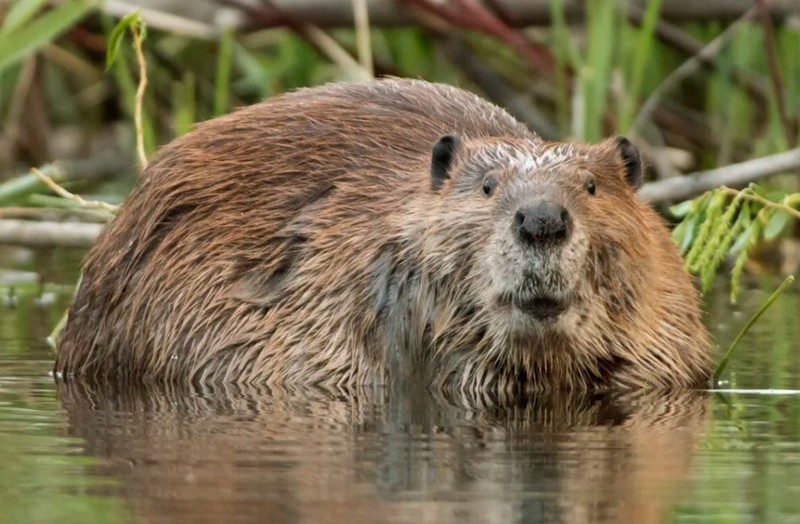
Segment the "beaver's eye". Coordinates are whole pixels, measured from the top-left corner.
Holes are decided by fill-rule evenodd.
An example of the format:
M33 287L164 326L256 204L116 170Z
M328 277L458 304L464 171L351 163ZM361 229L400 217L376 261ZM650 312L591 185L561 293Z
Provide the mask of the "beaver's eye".
M488 176L484 179L482 188L484 193L488 197L492 194L496 185L496 181L494 177Z
M596 191L596 187L594 178L592 177L587 180L585 184L586 189L589 193L591 195L595 195Z

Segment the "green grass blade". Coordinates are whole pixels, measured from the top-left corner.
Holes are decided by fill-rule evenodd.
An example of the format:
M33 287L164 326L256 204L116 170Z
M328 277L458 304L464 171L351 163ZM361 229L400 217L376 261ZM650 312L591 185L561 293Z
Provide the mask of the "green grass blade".
M582 69L583 65L581 58L577 50L570 40L570 31L564 13L564 0L550 0L548 5L552 23L552 30L555 43L555 50L556 58L576 70Z
M67 0L28 23L14 31L0 33L0 71L17 61L22 59L42 46L52 41L86 15L94 7L94 3L87 0Z
M59 343L63 330L67 325L69 309L66 309L62 314L58 322L52 331L48 336L46 340L51 349L57 353ZM78 290L82 282L83 274L81 273L76 284L75 289Z
M627 132L633 121L637 106L642 97L641 93L645 69L648 63L652 58L652 48L654 32L661 8L662 0L649 0L647 6L639 33L636 42L627 93L623 103L622 112L618 125L618 130Z
M713 385L715 386L726 367L734 351L744 336L761 316L794 281L795 277L791 274L783 282L770 296L747 322L739 332L720 361L713 375Z
M551 32L553 36L553 48L556 61L555 77L556 87L556 103L557 119L561 132L569 135L571 101L570 96L569 73L570 68L576 71L580 71L582 67L581 59L570 40L570 32L564 14L563 0L549 0L549 10L551 18Z
M191 131L192 128L196 121L196 115L197 107L195 95L195 76L190 72L186 72L182 81L173 84L174 126L176 136L181 136Z
M127 64L132 51L121 45L117 50L118 60L114 60L109 70L122 94L117 100L132 120L134 114L137 83ZM151 153L157 149L155 126L148 109L147 102L143 106L142 123L144 133L145 149L147 153ZM106 34L110 34L116 26L112 26L113 20L110 16L103 14L100 19ZM138 20L138 13L134 13Z
M12 3L4 19L0 33L5 33L13 31L29 21L43 6L47 0L18 0Z
M15 177L0 184L0 205L6 205L20 202L24 197L46 188L35 174L30 173L28 174ZM43 166L40 171L58 182L63 181L63 174L59 169L53 166Z
M107 42L106 61L106 69L108 70L114 63L120 47L121 42L123 37L132 26L144 27L138 9L124 17L117 23L109 34Z
M217 58L214 98L214 116L220 116L228 110L230 82L232 64L233 32L231 28L226 28L221 34Z
M607 96L613 62L615 35L617 30L616 2L605 2L589 1L587 5L588 30L587 49L587 62L581 72L581 79L583 83L584 109L584 127L582 139L591 142L600 141L603 137L603 118L607 104Z

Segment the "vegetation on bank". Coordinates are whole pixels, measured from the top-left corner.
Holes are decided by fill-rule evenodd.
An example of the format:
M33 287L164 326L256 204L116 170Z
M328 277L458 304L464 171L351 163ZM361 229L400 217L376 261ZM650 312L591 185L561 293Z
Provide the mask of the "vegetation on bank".
M704 174L678 193L683 203L659 194L660 184L694 180L680 175L723 166L742 166L746 160L797 151L800 122L800 30L796 20L771 16L766 2L759 1L736 21L686 22L676 25L660 17L663 0L650 0L643 11L614 2L586 2L584 23L568 24L561 0L549 0L550 25L520 31L485 9L469 8L457 15L426 2L413 2L426 11L413 25L397 28L370 28L362 12L354 28L320 29L284 13L282 18L263 10L224 0L219 3L243 8L253 23L246 29L221 28L212 39L187 36L163 29L158 17L147 27L135 13L118 21L88 0L68 0L52 5L44 0L15 0L0 8L0 217L0 232L12 230L11 242L21 244L39 234L29 223L53 229L47 241L57 246L60 238L73 238L76 223L107 221L152 151L191 129L193 124L296 87L389 74L458 84L474 90L505 107L545 138L596 141L614 133L629 136L639 145L651 169L648 200L667 205L678 220L673 236L686 255L687 265L707 290L722 265L731 267L731 298L735 301L743 273L769 265L749 257L760 250L785 261L778 272L787 272L800 265L800 258L792 254L800 202L797 174L800 158L774 169L746 172L730 179L743 190L724 186L698 195ZM95 230L84 229L84 243L90 243ZM84 200L72 193L93 194ZM270 27L279 18L283 27Z

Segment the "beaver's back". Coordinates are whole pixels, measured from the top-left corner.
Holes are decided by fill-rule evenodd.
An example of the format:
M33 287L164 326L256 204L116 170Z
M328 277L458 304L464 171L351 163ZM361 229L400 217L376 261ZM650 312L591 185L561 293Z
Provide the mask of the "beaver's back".
M70 374L137 379L146 376L173 378L197 377L210 363L230 374L242 373L258 356L236 356L228 348L274 334L257 332L264 313L259 305L231 299L230 290L247 275L283 275L291 262L297 240L308 243L302 222L312 215L315 228L352 227L337 240L353 244L378 241L366 227L370 222L380 236L381 224L416 188L422 188L428 178L411 176L428 171L432 144L444 133L457 133L468 137L533 136L506 112L460 89L417 81L387 80L360 84L337 84L296 91L199 125L196 130L164 147L154 158L138 184L88 256L57 356L56 371ZM275 282L260 282L253 285L267 288ZM335 190L335 206L327 197Z

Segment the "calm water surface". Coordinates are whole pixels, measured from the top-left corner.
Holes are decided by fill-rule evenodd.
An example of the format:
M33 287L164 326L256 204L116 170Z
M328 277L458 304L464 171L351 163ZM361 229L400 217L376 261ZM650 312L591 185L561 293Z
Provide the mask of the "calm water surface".
M367 390L354 392L218 389L208 390L99 388L82 384L56 385L48 374L53 357L44 340L67 299L79 254L30 254L0 251L0 522L504 522L755 522L800 522L800 293L784 296L750 334L732 363L725 392L648 396L534 396L510 404L466 403L432 397L424 391ZM736 308L727 304L726 288L708 295L708 324L724 345L778 281L754 280Z

